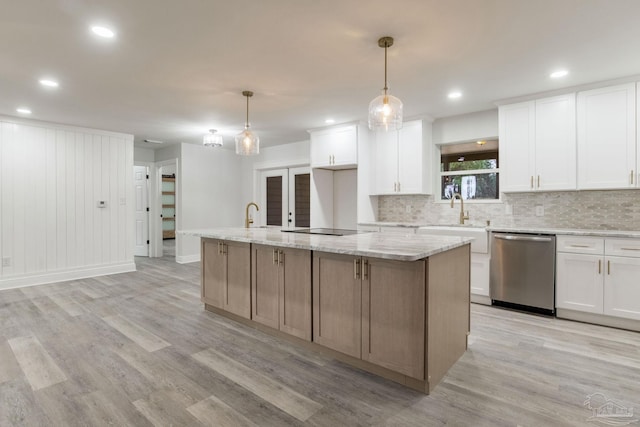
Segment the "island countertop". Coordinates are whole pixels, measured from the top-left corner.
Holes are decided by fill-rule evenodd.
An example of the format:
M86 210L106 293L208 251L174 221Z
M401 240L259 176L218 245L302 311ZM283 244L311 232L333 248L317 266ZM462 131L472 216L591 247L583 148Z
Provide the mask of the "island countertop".
M415 261L468 244L474 239L472 238L451 236L417 235L396 235L388 233L370 232L363 232L358 234L343 236L313 235L287 232L283 232L278 228L259 228L223 228L184 230L178 231L179 234L208 238L309 250L403 261Z

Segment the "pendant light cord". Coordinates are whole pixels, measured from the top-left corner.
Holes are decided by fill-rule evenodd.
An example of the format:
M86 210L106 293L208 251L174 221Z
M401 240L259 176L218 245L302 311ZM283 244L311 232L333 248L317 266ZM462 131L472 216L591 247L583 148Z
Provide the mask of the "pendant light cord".
M245 129L249 129L249 120L248 122L249 114L249 97L247 94L246 99L246 116Z
M389 43L385 42L385 64L384 71L385 69L384 80L385 84L384 85L384 90L386 96L388 90L387 81L387 54L388 44Z

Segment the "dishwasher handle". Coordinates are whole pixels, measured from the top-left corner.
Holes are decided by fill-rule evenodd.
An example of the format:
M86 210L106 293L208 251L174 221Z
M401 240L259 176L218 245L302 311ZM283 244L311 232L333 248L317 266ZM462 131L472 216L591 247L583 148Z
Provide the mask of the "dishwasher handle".
M550 242L554 239L551 237L527 236L517 235L507 235L493 234L496 239L516 241L522 241L545 242Z

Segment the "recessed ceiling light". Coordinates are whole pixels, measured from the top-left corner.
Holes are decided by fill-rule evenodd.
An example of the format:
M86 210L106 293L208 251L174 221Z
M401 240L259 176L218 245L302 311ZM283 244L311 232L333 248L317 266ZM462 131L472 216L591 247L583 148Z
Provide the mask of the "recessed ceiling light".
M453 91L448 94L448 98L451 99L457 99L461 97L462 95L462 93L458 91Z
M16 109L17 112L23 114L31 114L32 112L29 108L23 107L21 107Z
M41 85L48 87L50 87L55 88L59 86L59 83L56 81L49 79L40 79L39 81Z
M553 71L550 75L550 78L554 78L555 79L564 77L568 75L568 71L566 70L558 70L554 72Z
M325 122L327 124L331 124L335 123L335 120L330 118L328 119L326 119Z
M116 36L115 35L114 31L106 27L100 26L92 26L91 29L92 32L97 35L104 38L113 38Z

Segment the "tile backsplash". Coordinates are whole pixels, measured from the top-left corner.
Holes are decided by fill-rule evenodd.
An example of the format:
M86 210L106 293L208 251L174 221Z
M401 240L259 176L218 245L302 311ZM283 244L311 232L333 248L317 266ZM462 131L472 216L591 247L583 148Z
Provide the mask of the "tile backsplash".
M495 226L624 230L640 230L640 190L606 190L604 191L578 191L502 194L502 201L494 203L469 203L465 205L465 211L469 211L470 219L468 223L485 226L488 220ZM416 195L406 196L378 196L378 221L419 223L424 224L457 224L459 219L460 203L457 199L452 210L449 203L434 202L434 196ZM542 206L544 216L536 216L536 208ZM512 213L507 213L508 208L512 209Z

